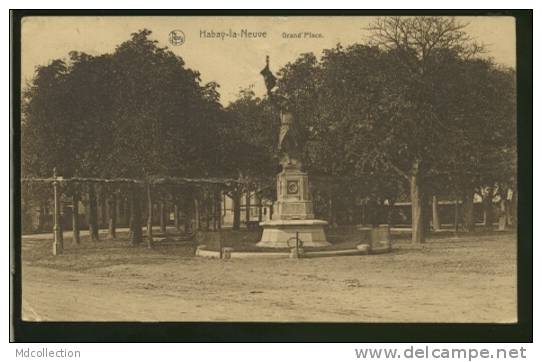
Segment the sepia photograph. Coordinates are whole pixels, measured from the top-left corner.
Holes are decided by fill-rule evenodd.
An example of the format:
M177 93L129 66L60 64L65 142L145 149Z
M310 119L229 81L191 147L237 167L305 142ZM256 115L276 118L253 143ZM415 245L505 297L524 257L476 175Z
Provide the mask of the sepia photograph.
M423 15L412 15L173 15L169 16L31 15L20 18L20 121L20 201L20 249L16 253L20 267L20 317L23 322L174 322L487 323L509 325L518 322L518 207L518 118L516 17L504 15Z

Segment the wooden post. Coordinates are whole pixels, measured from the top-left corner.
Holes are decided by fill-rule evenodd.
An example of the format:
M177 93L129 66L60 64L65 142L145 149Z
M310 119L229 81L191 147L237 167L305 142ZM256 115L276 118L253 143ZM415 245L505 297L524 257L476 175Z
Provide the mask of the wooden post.
M132 184L131 189L131 241L132 245L136 245L142 242L141 207L139 196L139 193L136 186Z
M129 238L132 240L134 228L134 197L133 195L134 193L132 189L134 185L130 185L127 202L129 212L127 213L128 217Z
M97 211L97 204L95 188L94 184L90 183L88 186L89 190L88 191L89 206L88 207L88 220L90 237L92 241L99 241L99 231Z
M261 195L258 195L257 199L258 201L258 222L262 222L262 199Z
M178 233L180 230L179 209L178 204L179 204L178 191L175 187L172 191L173 212L174 214L174 223L175 229Z
M219 233L218 241L219 253L219 258L222 259L224 258L223 251L223 244L222 235L223 234Z
M200 224L199 205L198 197L196 194L194 197L194 220L195 218L194 227L194 231L200 231Z
M362 200L361 205L361 225L365 225L366 223L366 200Z
M108 230L109 238L114 239L116 238L116 232L117 212L116 214L117 208L117 202L116 198L117 196L115 192L114 192L110 194L110 199L106 201L108 201Z
M56 172L56 167L53 170L53 180L54 202L54 223L53 230L54 236L53 251L53 255L58 255L63 253L63 234L61 222L61 212L60 210L61 206L60 197L61 197L58 184Z
M122 194L119 189L119 192L115 195L116 204L116 208L115 212L116 218L116 226L120 226L120 225L122 222L121 216L122 214L122 208L123 198Z
M459 231L459 202L457 196L455 197L454 210L454 229L456 233Z
M163 234L167 233L166 232L166 216L164 196L163 195L159 202L159 212L160 232Z
M463 212L464 220L463 224L465 231L471 232L475 230L474 215L474 191L469 189L469 190L465 191L463 206Z
M209 190L205 190L204 193L203 202L205 221L205 231L209 231L210 229L211 217L211 213L212 211L210 206L210 200L211 196Z
M245 225L248 229L249 222L250 220L250 190L247 189L246 191L245 198Z
M424 196L420 179L421 178L419 170L419 160L415 160L412 169L409 180L410 181L411 215L412 241L414 243L421 243L425 242L425 236L424 209L426 209L426 205L424 205Z
M100 221L98 224L100 229L101 228L107 228L108 223L107 216L107 192L104 184L101 188L99 195L100 207Z
M152 194L151 185L152 184L148 183L146 188L147 194L147 227L148 247L150 248L152 247L153 239L152 223L153 219L153 211Z
M131 214L130 207L130 200L129 196L125 196L122 198L123 202L123 224L129 228L131 227L131 219L130 212Z
M75 190L75 185L74 188L72 196L72 230L72 242L79 244L80 242L79 218L79 195L77 190Z
M210 204L212 223L212 231L217 231L217 204L216 202L217 196L216 192L213 188L210 192L210 201L209 199Z
M217 195L216 200L216 212L217 224L217 228L219 231L222 227L222 196L220 190L219 190L217 191L216 192Z
M432 211L433 219L432 217L433 229L435 231L441 230L441 226L439 214L438 199L436 195L433 195L432 200Z
M166 232L166 208L165 195L162 194L158 203L158 219L160 223L160 233L165 234Z
M180 231L180 227L179 212L178 203L176 199L174 206L174 219L175 227L177 231Z
M240 229L241 207L241 191L237 188L232 192L232 196L233 217L233 230L238 230Z
M184 232L185 234L190 233L192 233L192 216L193 218L192 205L191 206L192 201L191 198L185 190L183 193L182 202L184 221Z

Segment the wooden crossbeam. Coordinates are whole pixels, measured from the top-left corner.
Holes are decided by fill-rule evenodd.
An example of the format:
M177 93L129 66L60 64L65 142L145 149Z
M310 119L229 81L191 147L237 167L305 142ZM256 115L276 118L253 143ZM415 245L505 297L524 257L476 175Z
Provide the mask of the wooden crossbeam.
M196 184L230 185L235 184L245 184L247 181L224 178L196 178L174 177L153 177L143 180L139 179L121 178L108 179L102 178L75 177L67 178L58 177L42 178L35 178L32 177L28 178L21 178L21 182L38 182L51 183L55 182L62 183L71 183L75 182L82 183L88 183L131 184L177 185Z

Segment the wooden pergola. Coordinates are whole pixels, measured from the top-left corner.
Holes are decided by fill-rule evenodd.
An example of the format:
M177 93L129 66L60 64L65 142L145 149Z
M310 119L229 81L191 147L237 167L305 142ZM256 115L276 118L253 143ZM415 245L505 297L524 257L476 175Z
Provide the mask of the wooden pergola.
M59 186L63 184L71 184L75 183L90 184L136 185L144 186L146 190L148 214L147 221L147 238L148 248L152 247L153 241L152 224L153 212L152 187L158 185L180 186L193 185L199 186L204 185L226 187L231 187L235 185L247 185L250 183L246 180L223 178L195 178L177 177L161 176L149 177L145 179L119 178L114 178L110 179L104 178L77 177L64 178L56 174L56 167L53 171L53 176L48 178L21 178L21 183L43 183L52 184L53 188L54 207L53 222L53 255L58 255L63 253L64 248L62 228L60 224L61 214L61 191Z

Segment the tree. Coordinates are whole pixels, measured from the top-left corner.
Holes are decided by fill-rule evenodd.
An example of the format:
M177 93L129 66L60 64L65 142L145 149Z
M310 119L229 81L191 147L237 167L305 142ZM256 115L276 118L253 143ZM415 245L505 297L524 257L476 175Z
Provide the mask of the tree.
M303 55L283 69L278 83L281 92L289 97L301 112L295 115L300 119L307 138L306 163L310 173L330 175L338 186L343 178L351 183L354 179L361 187L351 189L359 195L371 198L380 203L384 200L389 204L406 192L410 195L412 206L412 241L423 242L430 197L436 194L460 194L472 203L473 175L487 174L478 164L485 161L498 171L501 166L494 158L484 158L483 154L498 155L502 146L510 150L511 142L502 138L502 130L510 131L514 123L514 106L513 87L506 86L500 95L494 91L503 72L487 60L477 58L482 48L470 40L464 31L465 25L452 18L424 17L420 18L385 18L377 20L370 28L374 35L374 43L367 45L355 44L346 48L339 45L332 49L325 50L320 62L311 55ZM489 134L492 141L487 143L482 136ZM343 194L347 188L341 187Z
M423 211L428 176L440 162L439 155L451 151L450 132L445 130L451 128L455 131L459 125L453 114L441 112L452 105L457 106L444 91L448 80L453 78L458 65L479 53L482 49L479 44L474 43L464 30L467 25L458 22L455 18L437 17L388 17L377 19L370 27L375 44L386 49L398 80L394 84L400 92L394 97L400 101L397 114L401 117L395 123L396 134L402 134L398 137L387 137L391 141L379 156L386 163L409 182L412 207L412 242L424 242L424 220ZM393 152L388 146L395 147L400 152Z
M241 214L241 198L242 192L246 195L254 191L274 184L274 177L278 170L278 161L276 155L276 140L278 129L278 116L268 100L256 97L252 89L243 89L236 100L227 106L224 121L220 128L222 143L219 148L224 152L221 165L224 175L235 178L245 182L238 184L233 184L226 190L226 194L233 200L233 229L239 229Z
M35 77L23 92L22 147L23 176L48 177L55 166L63 177L77 176L113 178L118 177L147 178L156 175L199 177L209 175L220 176L220 144L218 130L223 110L219 102L218 84L213 82L202 85L199 73L186 67L182 58L165 48L158 47L157 42L149 39L150 30L142 30L133 34L130 39L119 45L113 53L94 56L74 51L70 53L68 59L58 59L37 68ZM89 207L96 207L93 200ZM94 200L94 190L90 196Z
M452 152L444 154L442 164L437 166L435 173L441 174L441 185L454 185L455 193L464 197L464 228L470 231L474 230L472 195L477 192L484 202L487 218L491 218L492 199L496 190L502 185L501 190L515 189L514 183L516 172L516 128L515 83L515 72L495 65L490 60L472 59L461 64L461 69L454 73L455 77L447 82L446 94L455 95L456 99L451 102L452 106L442 111L454 115L458 123L455 128L448 129L447 133L451 135L450 139L453 143Z
M371 133L375 128L374 124L388 107L388 99L385 92L387 82L385 54L377 48L358 44L345 48L339 44L334 48L325 50L320 62L311 54L303 54L294 62L287 64L280 73L282 77L279 81L280 92L293 100L305 143L304 165L310 173L315 192L325 195L328 212L327 217L332 224L341 219L347 221L352 219L351 212L347 211L355 207L355 203L370 198L375 204L383 204L385 200L391 206L402 192L402 185L397 181L393 172L387 165L382 165L375 157L365 157L373 143L379 142L377 133ZM375 222L391 221L389 217L376 217ZM340 211L346 211L339 215Z

